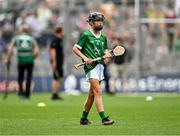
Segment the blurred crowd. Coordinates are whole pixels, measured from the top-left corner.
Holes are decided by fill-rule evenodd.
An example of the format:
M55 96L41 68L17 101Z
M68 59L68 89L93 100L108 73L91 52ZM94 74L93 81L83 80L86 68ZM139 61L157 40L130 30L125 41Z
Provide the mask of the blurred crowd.
M46 1L38 0L40 1L34 0L15 0L9 1L5 0L1 0L0 3L0 8L1 12L0 17L0 21L1 41L2 41L6 44L8 43L13 36L13 35L17 34L19 26L23 24L28 24L31 30L31 33L38 41L40 45L45 46L46 42L49 37L53 32L56 25L61 24L62 24L63 20L62 21L63 17L61 17L61 12L63 4L63 1L53 0L55 1Z
M179 65L179 63L176 63L179 58L180 52L180 36L179 38L180 32L180 1L176 0L170 0L164 1L160 0L154 1L146 1L144 0L144 2L141 7L142 7L141 17L150 19L168 19L163 21L159 20L160 21L157 20L156 23L152 22L146 23L142 23L141 28L143 34L141 35L143 40L142 44L145 45L142 50L143 50L142 66L145 70L144 71L148 70L151 72L162 73L160 72L169 73L178 73Z
M113 48L114 45L112 45L114 39L119 38L123 39L124 44L126 48L131 55L131 58L134 58L136 39L135 41L136 31L134 10L135 0L92 0L83 1L85 0L0 0L0 52L6 52L8 44L14 35L18 33L18 27L22 24L28 24L31 29L31 33L37 40L40 46L42 51L47 49L52 38L53 33L55 26L60 25L65 28L65 50L67 53L71 52L71 48L80 35L84 30L88 28L88 23L86 22L89 12L93 11L98 10L104 14L106 19L104 31L107 35L109 44L109 48ZM150 56L154 57L155 54L157 54L155 60L159 61L163 55L166 55L172 52L175 53L180 53L180 22L178 23L145 23L140 25L142 31L141 40L143 46L141 50L144 56ZM174 19L178 19L180 15L179 4L178 0L140 0L140 18L155 18ZM142 57L142 61L144 61L144 67L146 67L146 57ZM65 59L68 61L74 61L71 59ZM155 65L154 62L150 64Z

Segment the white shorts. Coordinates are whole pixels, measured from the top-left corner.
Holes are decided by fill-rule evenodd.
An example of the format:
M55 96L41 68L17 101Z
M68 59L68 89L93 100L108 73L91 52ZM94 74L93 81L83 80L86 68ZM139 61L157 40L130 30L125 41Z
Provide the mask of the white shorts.
M91 79L96 79L100 81L102 81L104 78L104 66L101 64L97 64L99 65L95 65L97 66L86 74L86 79L87 77L88 81Z

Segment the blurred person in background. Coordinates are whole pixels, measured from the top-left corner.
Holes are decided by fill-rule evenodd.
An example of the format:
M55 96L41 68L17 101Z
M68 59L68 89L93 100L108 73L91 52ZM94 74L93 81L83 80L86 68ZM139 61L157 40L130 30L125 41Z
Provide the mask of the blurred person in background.
M125 52L123 55L114 57L113 61L112 62L109 66L109 70L111 77L111 82L110 91L112 94L115 93L116 89L116 84L115 84L117 79L120 78L121 80L121 91L125 90L123 88L124 73L126 69L125 65L127 56L127 48ZM119 45L123 45L123 41L121 37L116 33L112 38L112 46L114 46L114 47Z
M111 125L115 122L113 120L109 119L109 117L105 115L105 113L102 98L101 82L104 78L104 68L103 64L109 60L106 60L106 59L94 62L91 60L98 57L111 57L110 53L107 50L107 39L104 33L100 32L103 28L104 22L104 15L99 12L94 12L89 15L88 22L91 27L90 30L84 31L77 43L75 44L73 48L73 52L83 60L86 64L84 67L84 70L87 78L90 84L90 88L88 96L84 106L84 108L80 122L81 125L88 125L92 123L87 118L94 101L96 103L95 104L103 125Z
M20 27L20 35L15 36L12 40L10 44L8 49L8 53L6 62L9 64L13 53L13 48L15 47L17 48L18 70L18 79L19 89L18 96L21 98L27 99L30 98L30 94L31 82L33 74L34 62L35 58L39 55L39 49L36 41L30 34L30 30L28 25L24 24L23 23ZM24 79L25 75L25 72L27 72L26 83L26 88L24 91L23 84Z
M173 41L175 33L176 28L174 23L167 23L166 26L167 33L169 41L169 45L168 43L169 47L169 51L171 51L173 46ZM174 10L172 9L168 9L167 13L166 14L166 19L176 19L176 14Z
M6 14L8 15L6 16L2 19L0 19L0 26L2 33L2 37L5 42L5 43L9 43L9 42L12 38L14 33L13 20L13 14L12 13L8 13L10 14Z
M178 31L175 33L174 42L174 46L172 48L172 52L176 54L180 54L180 31ZM179 28L178 26L177 28Z
M7 45L2 37L2 33L0 29L0 70L1 68L0 74L0 76L3 71L2 68L3 70L3 64L2 61L3 63L2 59L3 61L5 56L6 56L7 52Z
M8 52L7 51L6 43L2 37L2 32L0 30L0 52L2 52L1 55L4 53Z
M105 92L110 95L115 94L111 92L110 89L109 83L110 77L108 70L108 66L109 62L108 64L104 64L104 74L105 88Z
M62 98L58 95L58 91L59 91L63 76L63 64L64 60L63 45L63 28L61 26L57 26L59 27L56 27L55 34L53 39L50 45L50 49L51 65L53 73L52 88L52 100L62 100Z

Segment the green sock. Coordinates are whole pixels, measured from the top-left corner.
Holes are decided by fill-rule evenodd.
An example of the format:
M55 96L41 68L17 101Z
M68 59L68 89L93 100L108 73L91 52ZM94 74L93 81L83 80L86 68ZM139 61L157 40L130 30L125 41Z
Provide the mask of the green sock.
M105 113L104 111L100 112L99 113L99 114L101 118L102 119L106 118Z
M87 119L88 113L89 115L89 112L83 111L83 113L81 119Z

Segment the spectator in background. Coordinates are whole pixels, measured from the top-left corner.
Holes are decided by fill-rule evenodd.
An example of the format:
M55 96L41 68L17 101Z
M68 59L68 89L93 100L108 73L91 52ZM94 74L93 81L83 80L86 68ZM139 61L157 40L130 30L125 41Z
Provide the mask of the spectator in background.
M51 17L53 13L52 12L52 11L49 6L48 6L46 2L42 2L38 5L37 10L37 14L39 19L42 23L43 26L47 27L48 23L48 21Z
M180 54L180 31L177 31L175 35L174 42L174 46L172 48L172 52L178 54Z
M6 44L3 38L2 37L2 32L0 30L0 61L2 60L4 55L6 54L7 50ZM1 65L1 62L0 63Z
M13 25L13 16L11 13L9 14L4 18L2 26L0 25L2 32L2 38L4 39L5 43L9 43L9 42L12 38L13 37L14 29L12 23Z
M0 30L0 52L5 53L7 52L7 49L6 44L3 38L2 37L2 32ZM1 55L2 55L2 54L1 53Z
M171 51L173 44L174 35L175 31L176 27L175 29L175 24L173 23L167 23L166 25L168 38L169 40L169 51ZM176 17L175 11L172 9L168 9L166 16L166 19L175 19Z
M104 64L104 74L105 88L105 92L108 94L112 95L113 94L110 90L109 82L110 78L110 76L108 70L108 64Z
M165 40L162 38L163 39L158 47L157 46L156 53L156 60L160 61L163 57L167 55L169 50L168 51L167 40Z
M39 49L36 41L29 33L29 29L28 25L25 24L20 26L20 30L21 34L14 37L10 44L9 48L8 49L8 53L6 62L9 63L12 56L14 46L15 47L17 48L18 67L18 78L19 90L18 95L20 98L24 98L26 99L30 98L30 94L31 82L33 74L34 62L35 58L39 55ZM23 88L23 84L25 73L27 70L27 76L26 87L25 91Z
M28 13L26 10L22 10L19 14L19 15L16 20L15 23L16 28L18 29L22 24L26 24L27 23L26 19L27 21L26 17L27 19Z
M110 2L106 3L101 3L99 7L100 11L105 15L106 19L107 22L110 28L116 30L117 28L116 18L118 15L117 9L113 2Z
M125 72L127 69L127 67L126 66L128 61L130 61L130 55L127 48L125 46L126 50L124 54L120 56L116 56L113 61L113 63L111 63L109 67L109 71L111 76L111 82L110 91L111 93L115 93L116 90L115 83L118 78L122 79L121 80L121 91L123 91L124 90L123 85L124 76ZM120 36L116 34L112 38L112 44L114 47L120 45L122 46L124 42Z
M64 59L63 48L63 28L60 26L58 26L55 31L55 35L52 41L50 46L50 50L51 64L53 73L52 88L52 100L62 100L62 99L58 94L58 90L60 89L61 81L62 83L63 73L63 63Z
M42 35L43 30L44 32L45 27L41 21L38 17L37 13L36 11L32 11L28 13L28 15L25 20L26 20L26 24L28 24L31 29L31 32L32 34L36 39L39 45L41 46L41 44L42 44L40 39Z

